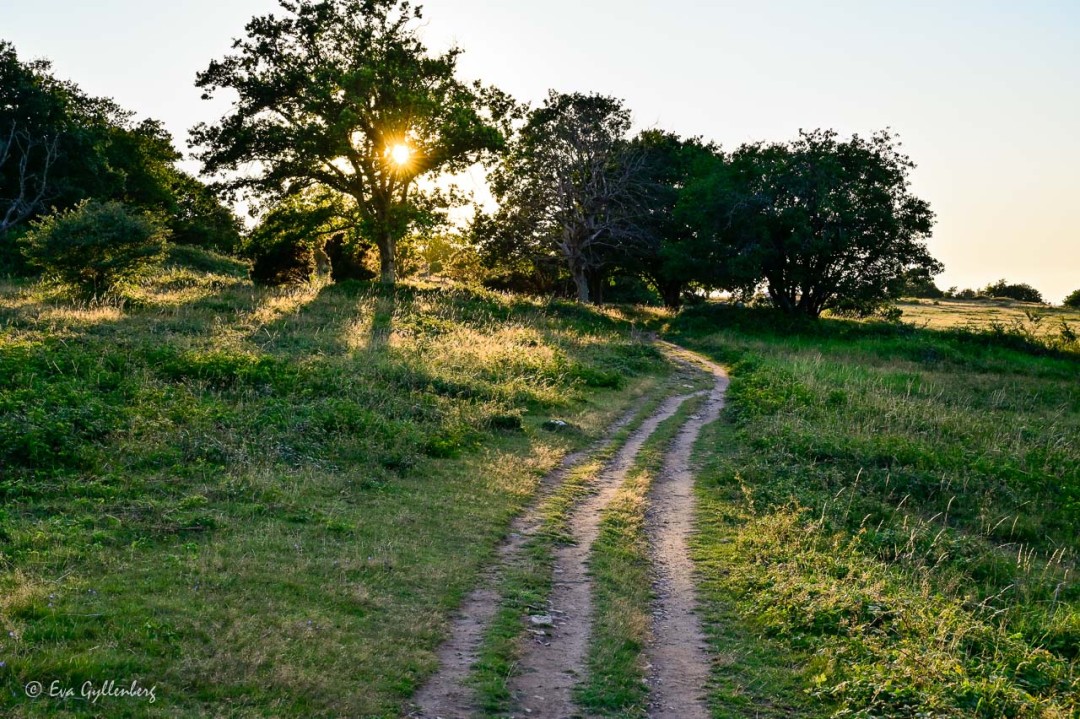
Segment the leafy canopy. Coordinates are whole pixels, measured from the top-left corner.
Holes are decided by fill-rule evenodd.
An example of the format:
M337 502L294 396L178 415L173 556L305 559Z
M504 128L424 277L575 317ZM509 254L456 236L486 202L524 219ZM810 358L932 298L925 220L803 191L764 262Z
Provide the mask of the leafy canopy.
M701 209L688 194L688 188L696 182L715 175L718 168L722 167L724 158L718 147L699 138L682 138L672 133L651 129L639 134L632 143L643 158L641 173L646 191L638 221L644 241L636 244L636 251L626 268L646 278L667 306L674 308L681 306L684 292L691 283L711 288L724 287L726 279L723 274L724 258L713 256L717 245L697 231L696 215Z
M246 27L246 37L234 41L232 54L211 63L195 82L207 98L223 88L237 93L232 111L215 125L199 124L190 134L207 173L221 177L220 186L232 192L240 192L267 205L312 188L322 188L349 198L345 219L358 226L379 246L384 280L394 281L396 243L418 219L444 209L450 200L436 191L420 191L415 184L419 177L462 170L504 146L502 123L514 104L499 91L457 79L458 48L433 57L416 34L422 10L400 0L280 0L285 16L268 15L252 19Z
M559 256L565 261L581 302L590 302L589 277L620 260L641 240L640 226L635 222L644 207L640 157L626 140L631 124L630 113L618 99L596 94L563 94L552 91L542 106L533 110L515 138L503 162L492 175L491 188L500 205L489 246L503 248L500 253L509 257L523 252L534 257Z
M1001 279L988 285L981 291L984 296L991 297L1007 298L1022 302L1043 303L1042 293L1027 283L1009 283L1005 279Z
M792 143L744 145L731 154L724 166L686 194L701 210L695 214L699 230L719 246L718 255L727 257L730 287L750 289L764 282L772 302L786 312L815 317L827 308L862 314L874 311L888 299L890 291L910 270L921 269L931 276L941 271L941 265L929 255L926 245L935 218L927 203L911 194L908 176L915 164L899 151L899 143L889 131L841 141L834 130L804 132Z
M0 42L0 265L12 258L13 243L4 239L5 230L15 235L50 208L69 209L86 198L117 202L164 215L177 241L230 250L240 238L238 220L195 178L180 171L174 164L181 157L161 123L153 120L134 121L134 115L110 99L89 96L73 83L55 79L48 60L21 61L11 43Z

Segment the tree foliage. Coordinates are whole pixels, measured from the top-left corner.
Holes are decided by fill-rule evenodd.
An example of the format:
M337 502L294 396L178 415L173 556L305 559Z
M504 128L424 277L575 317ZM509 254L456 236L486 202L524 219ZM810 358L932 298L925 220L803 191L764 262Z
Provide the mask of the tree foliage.
M596 94L565 94L551 92L543 105L531 111L524 126L515 137L502 164L492 173L491 188L501 207L485 239L500 257L525 254L537 261L556 255L565 262L580 301L589 303L594 294L592 286L601 273L644 244L643 225L638 222L644 210L645 190L641 173L642 155L626 140L631 124L630 113L619 100Z
M897 139L888 132L842 140L831 130L804 132L792 143L743 145L729 157L725 167L687 195L700 206L699 229L717 245L717 255L726 256L730 288L748 288L763 283L773 304L788 313L816 317L827 308L863 314L871 312L888 299L889 291L906 272L920 268L933 275L942 269L924 245L934 222L929 205L910 193L908 175L914 163L899 151Z
M983 289L981 294L987 297L1006 298L1022 302L1043 303L1042 293L1027 283L1009 283L1005 279L1001 279L988 285Z
M1063 303L1065 306L1080 309L1080 289L1077 289L1066 297Z
M310 191L283 200L266 213L257 227L248 235L241 251L253 261L252 279L257 283L271 286L297 284L309 281L317 269L318 260L326 250L328 244L345 245L349 237L348 247L352 247L355 242L355 226L344 218L339 197L331 193ZM332 248L334 269L340 271L345 265L345 247ZM334 279L347 279L344 275Z
M905 271L895 284L890 294L895 298L901 298L905 297L927 299L938 299L946 297L946 293L936 285L931 270L921 266Z
M638 214L637 222L642 231L628 268L648 281L668 307L675 308L681 306L686 289L692 283L707 287L720 287L724 285L722 276L725 260L713 255L718 245L707 241L697 230L698 213L701 209L689 195L687 188L709 176L714 176L723 165L723 155L717 147L698 138L684 139L675 134L659 130L646 130L632 141L643 159L640 171L645 193L642 212Z
M504 145L500 122L514 106L506 96L490 88L466 84L455 77L460 50L431 56L415 32L421 9L400 0L280 0L285 14L254 17L246 27L246 37L235 41L232 54L213 62L196 79L206 98L223 88L237 93L232 111L217 124L196 126L191 134L207 173L222 177L221 187L270 202L317 187L347 198L346 217L359 222L364 232L379 248L383 281L394 282L396 244L417 221L449 205L446 195L417 188L418 177L462 170ZM407 146L408 156L394 152Z
M31 262L90 296L112 291L123 283L137 278L147 270L159 264L164 259L168 232L161 220L150 213L134 211L115 201L86 200L69 210L48 215L35 222L32 229L20 239L23 252Z
M239 224L234 214L214 197L201 182L179 170L174 164L180 157L162 124L153 120L134 121L134 115L107 98L90 97L72 83L55 79L48 61L21 62L12 44L0 42L0 256L12 250L9 236L51 208L68 209L87 198L117 202L162 214L177 240L229 251L239 239Z

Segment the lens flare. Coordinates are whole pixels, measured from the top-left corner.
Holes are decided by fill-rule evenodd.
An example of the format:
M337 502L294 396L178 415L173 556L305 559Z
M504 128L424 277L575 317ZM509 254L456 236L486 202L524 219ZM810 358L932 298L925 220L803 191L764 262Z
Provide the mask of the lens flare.
M393 163L399 167L405 167L411 162L412 156L412 150L408 145L402 144L397 144L388 149L388 156Z

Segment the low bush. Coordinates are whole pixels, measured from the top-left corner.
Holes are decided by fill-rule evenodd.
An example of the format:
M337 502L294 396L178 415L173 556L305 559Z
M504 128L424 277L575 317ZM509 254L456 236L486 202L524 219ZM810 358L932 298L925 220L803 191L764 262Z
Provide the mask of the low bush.
M1003 278L997 282L989 285L983 290L983 294L990 297L999 298L1006 298L1024 302L1043 303L1043 298L1041 293L1030 285L1025 283L1013 284L1008 283Z
M73 209L49 215L36 222L31 231L19 239L23 254L30 262L88 295L108 293L125 283L140 277L164 260L168 233L159 219L148 213L133 212L120 203L89 200L81 203Z

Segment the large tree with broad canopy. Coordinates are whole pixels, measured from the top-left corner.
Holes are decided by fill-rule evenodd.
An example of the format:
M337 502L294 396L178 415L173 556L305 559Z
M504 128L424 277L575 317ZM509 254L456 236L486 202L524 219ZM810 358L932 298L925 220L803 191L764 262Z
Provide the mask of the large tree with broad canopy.
M346 197L347 218L379 247L382 281L392 284L396 278L396 245L418 218L445 207L445 195L433 189L421 190L417 179L463 170L505 145L501 122L514 104L499 91L457 79L458 48L432 56L416 33L422 9L401 0L280 0L284 14L255 17L246 25L246 37L233 42L233 52L198 74L196 83L208 98L219 90L231 90L237 95L231 111L216 124L202 124L192 129L192 141L207 173L218 178L221 189L241 193L266 205L315 187Z

